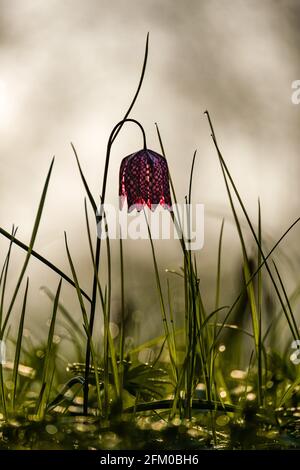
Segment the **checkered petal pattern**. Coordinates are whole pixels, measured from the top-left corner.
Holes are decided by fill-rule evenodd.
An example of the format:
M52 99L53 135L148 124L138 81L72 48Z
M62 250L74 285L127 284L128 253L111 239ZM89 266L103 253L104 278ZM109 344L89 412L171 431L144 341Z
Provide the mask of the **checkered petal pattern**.
M155 210L158 205L160 205L167 209L171 209L171 202L169 182L169 174L167 162L165 158L152 150L143 149L124 158L121 163L120 170L119 186L120 206L122 208L126 198L129 212L135 209L139 212L144 206L148 206L151 210Z

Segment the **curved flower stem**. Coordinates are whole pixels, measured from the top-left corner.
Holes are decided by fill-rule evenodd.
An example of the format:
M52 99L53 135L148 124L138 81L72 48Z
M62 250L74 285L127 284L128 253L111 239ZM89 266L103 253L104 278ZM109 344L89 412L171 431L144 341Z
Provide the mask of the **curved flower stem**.
M91 335L92 333L96 302L96 298L98 279L98 274L100 258L101 241L97 236L96 248L95 265L93 285L93 292L91 306L91 315L90 319L91 327ZM147 64L148 56L149 36L148 32L146 39L144 58L140 77L137 89L129 107L126 112L123 120L127 119L138 97L144 78ZM88 408L88 394L89 386L88 382L89 374L90 352L90 345L88 340L87 344L86 359L84 390L84 403L83 408L84 414L87 414ZM111 146L113 142L116 138L122 126L118 127L113 136L110 145ZM106 182L103 178L102 197L103 195L103 188L104 190L104 197L105 195ZM106 173L106 177L107 179L108 159L106 159L107 166ZM96 220L97 218L97 214L95 210ZM102 203L103 205L103 198Z
M129 118L125 118L115 125L110 135L107 146L105 166L104 170L103 183L101 197L101 205L104 204L105 197L106 191L107 179L109 164L111 148L113 143L115 139L122 127L126 122L131 122L139 126L143 135L143 146L146 151L147 145L145 132L143 127L137 120ZM101 218L102 214L100 214Z
M105 201L109 164L112 145L115 139L122 127L126 122L131 122L137 125L141 130L143 137L143 145L145 150L147 148L146 135L143 127L137 120L129 118L125 118L115 125L109 137L107 145L106 156L102 188L100 210L96 215L97 225L101 224L103 216L103 208ZM99 267L100 263L101 239L97 235L95 261L95 269L93 282L92 297L90 313L90 321L89 325L90 333L90 337L92 338L95 314L96 306ZM91 350L89 341L87 341L85 368L84 398L84 414L87 414L88 410L89 377L90 361Z

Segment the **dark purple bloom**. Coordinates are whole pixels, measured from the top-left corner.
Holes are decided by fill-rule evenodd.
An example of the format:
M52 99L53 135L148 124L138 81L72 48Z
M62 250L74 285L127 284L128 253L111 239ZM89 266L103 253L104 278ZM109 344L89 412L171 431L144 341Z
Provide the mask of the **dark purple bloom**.
M143 149L124 158L121 163L120 170L120 183L119 187L120 207L122 208L125 200L127 197L128 211L130 212L135 209L139 211L146 205L153 211L160 203L164 208L171 209L171 202L169 182L169 174L167 162L165 158L152 150Z

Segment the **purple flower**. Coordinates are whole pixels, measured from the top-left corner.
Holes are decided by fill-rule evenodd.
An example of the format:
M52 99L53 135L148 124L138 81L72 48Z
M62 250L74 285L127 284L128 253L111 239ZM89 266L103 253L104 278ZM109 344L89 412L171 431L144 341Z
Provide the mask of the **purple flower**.
M169 182L169 174L167 162L165 158L152 150L143 149L124 158L121 163L119 185L120 207L123 207L125 199L127 198L128 211L130 212L135 209L139 212L144 206L148 206L153 211L159 204L165 208L171 209L171 202Z

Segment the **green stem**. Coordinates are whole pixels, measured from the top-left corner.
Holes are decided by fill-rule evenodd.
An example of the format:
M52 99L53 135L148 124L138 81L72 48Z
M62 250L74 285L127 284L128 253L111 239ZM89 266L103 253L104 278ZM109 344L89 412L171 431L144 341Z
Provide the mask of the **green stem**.
M147 148L145 131L142 125L136 119L125 118L115 125L109 137L107 146L103 180L101 196L101 201L100 210L97 212L96 217L97 225L102 223L103 213L107 184L108 172L112 145L115 139L122 127L126 122L131 122L137 125L142 130L144 150ZM97 237L96 245L95 264L92 292L92 298L90 312L90 318L89 327L90 337L92 338L95 315L97 295L98 277L100 262L101 242L101 238ZM90 358L91 352L90 341L87 341L85 368L84 398L84 414L86 415L88 411L89 376L90 366Z

